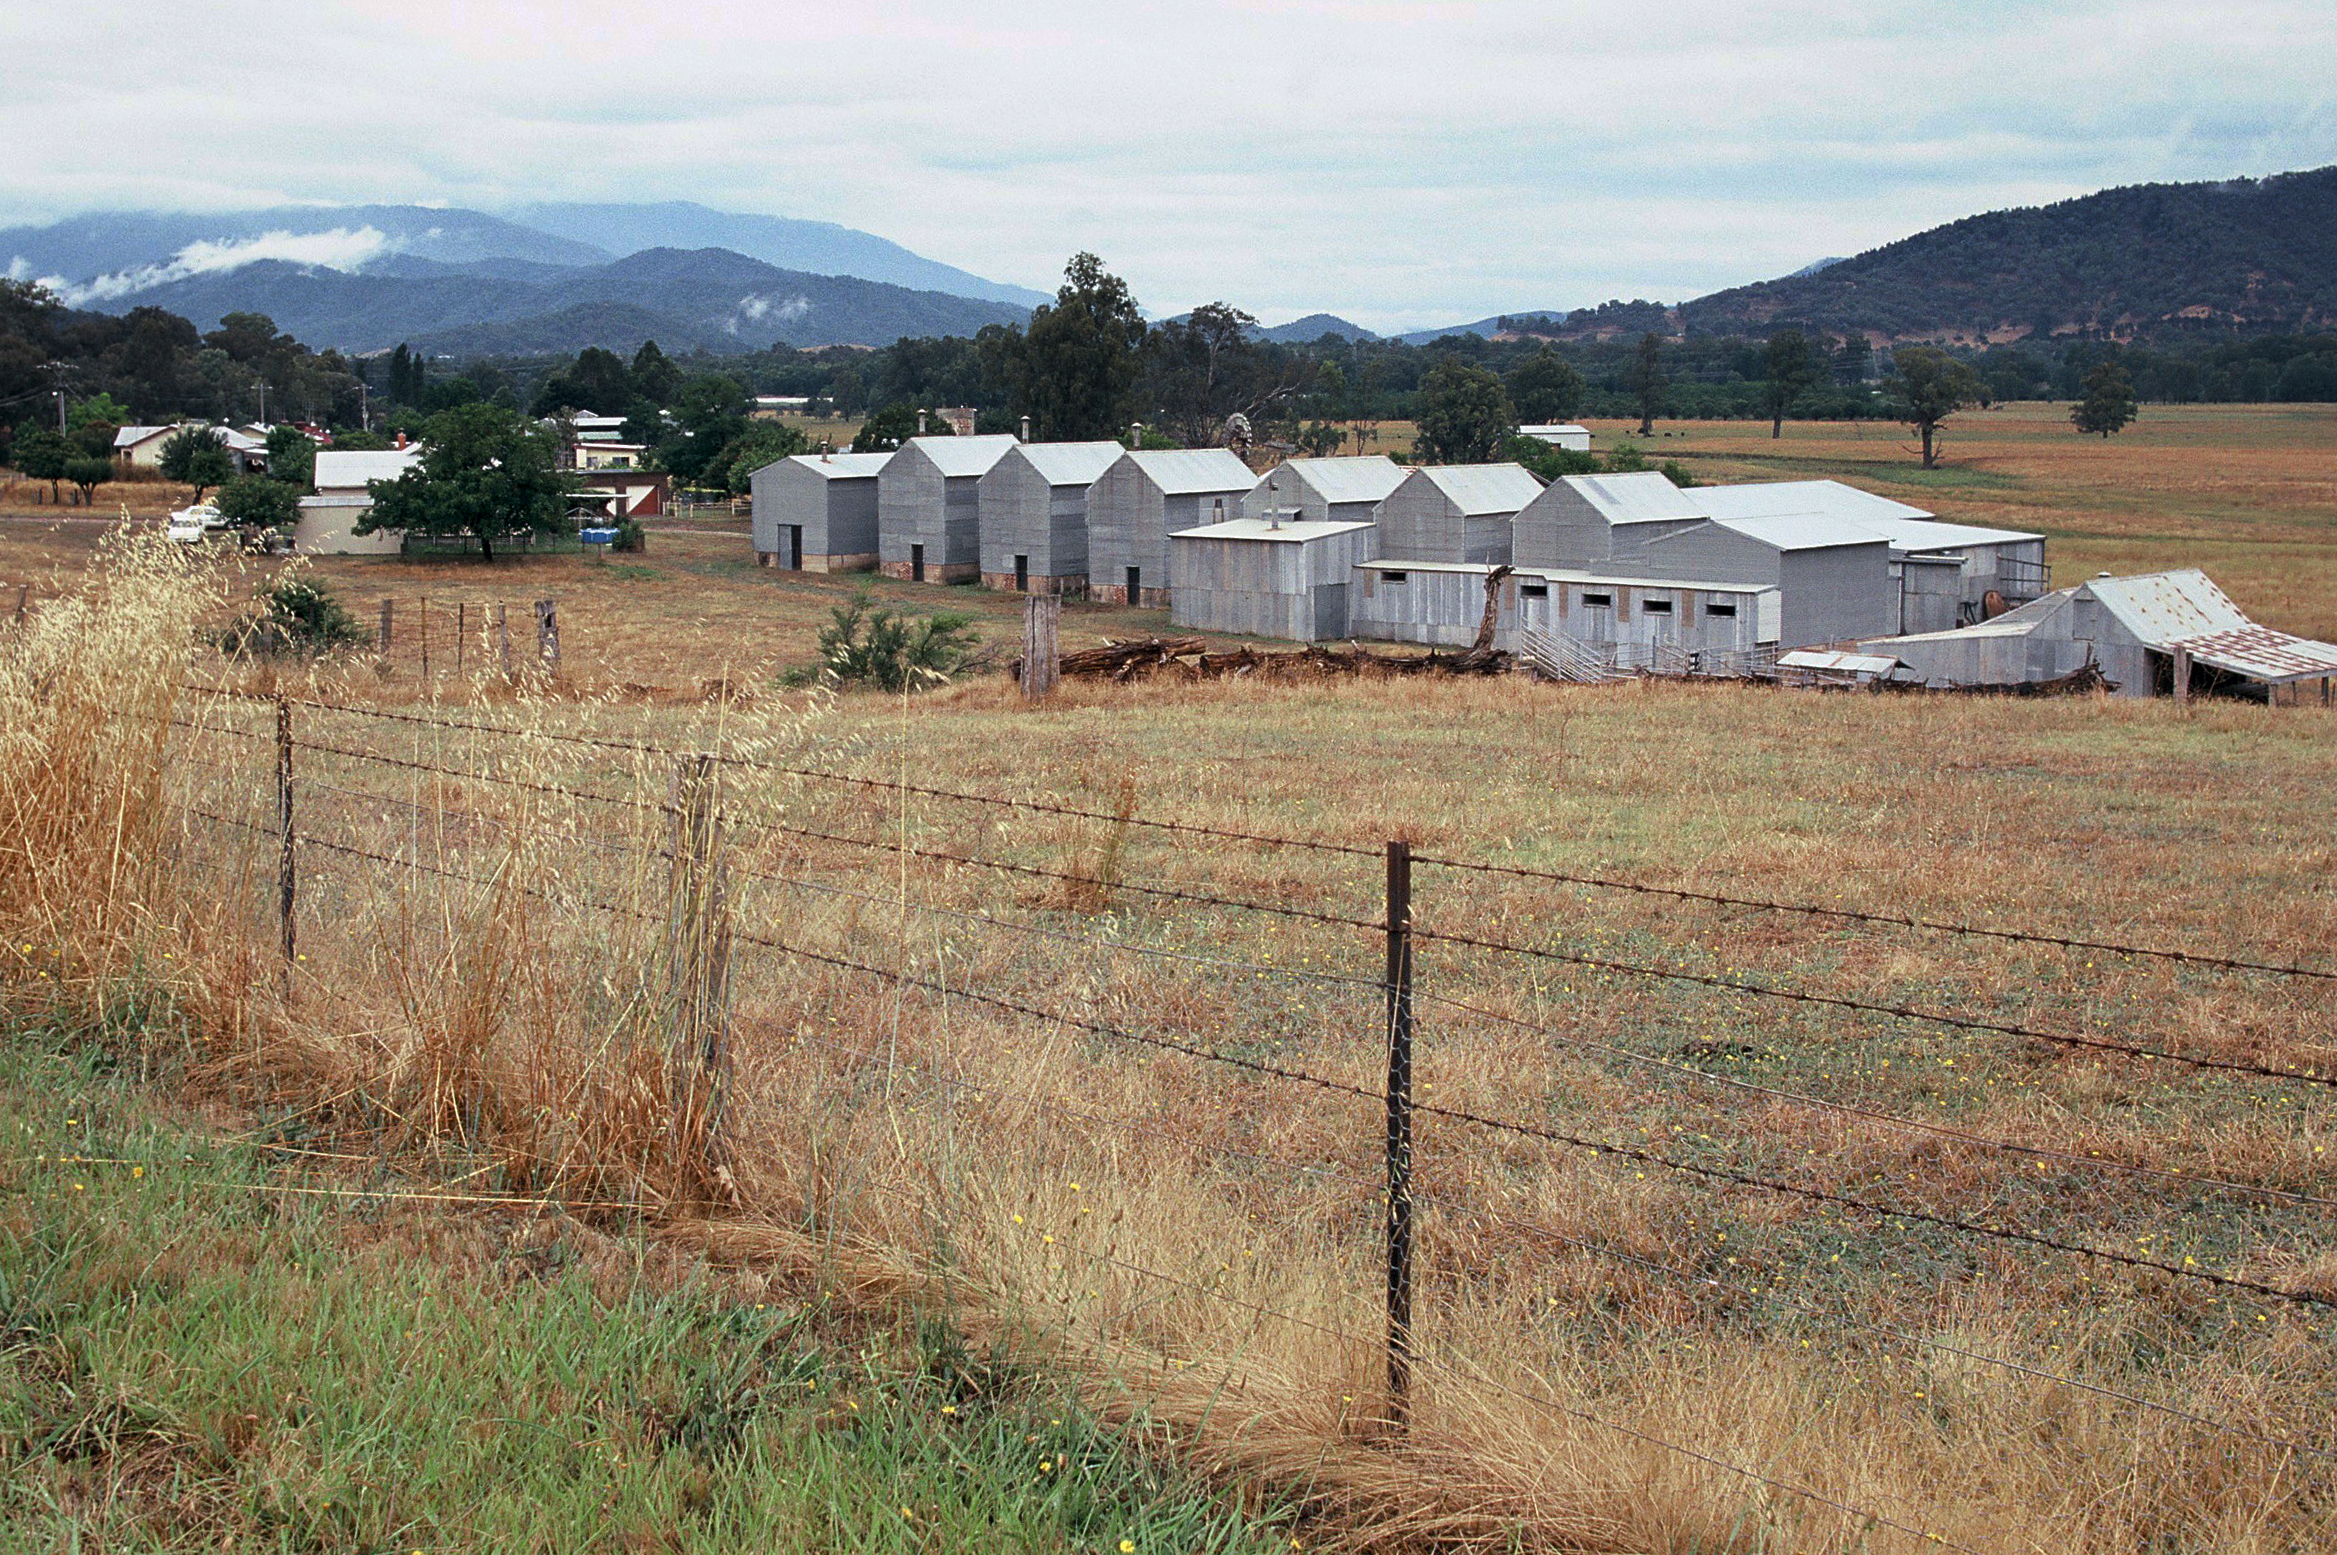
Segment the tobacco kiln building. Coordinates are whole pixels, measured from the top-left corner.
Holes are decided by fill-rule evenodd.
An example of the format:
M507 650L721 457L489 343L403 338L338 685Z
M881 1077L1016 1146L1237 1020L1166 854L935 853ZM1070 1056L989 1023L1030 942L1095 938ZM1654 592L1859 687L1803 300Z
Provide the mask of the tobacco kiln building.
M868 571L878 566L878 477L892 453L833 454L789 456L757 469L751 476L753 545L760 566L812 572Z
M1125 452L1117 441L1069 443L1023 443L1008 450L977 482L982 583L991 589L1077 595L1086 589L1089 567L1089 490Z
M1513 524L1518 512L1542 494L1542 483L1519 464L1420 467L1407 474L1379 507L1380 555L1431 562L1497 564L1513 562Z
M1134 451L1123 453L1088 490L1088 597L1110 603L1156 608L1168 604L1170 533L1221 522L1240 515L1243 500L1259 479L1240 458L1225 449Z
M1296 459L1285 462L1259 478L1241 506L1244 516L1265 518L1278 509L1307 521L1376 522L1380 504L1404 481L1406 470L1381 454L1361 457Z
M1656 471L1561 477L1528 501L1513 519L1513 559L1519 567L1595 567L1616 556L1629 553L1649 541L1693 526L1710 516L1699 502Z
M978 481L1018 442L1011 434L973 437L916 437L901 445L878 475L878 547L881 571L891 579L948 583L973 580L980 574Z

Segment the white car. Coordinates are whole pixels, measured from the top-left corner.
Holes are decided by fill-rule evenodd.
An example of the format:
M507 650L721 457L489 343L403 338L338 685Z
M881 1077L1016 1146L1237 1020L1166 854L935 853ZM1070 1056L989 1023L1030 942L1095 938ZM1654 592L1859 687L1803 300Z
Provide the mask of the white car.
M165 535L171 541L184 544L197 544L207 539L225 535L231 527L214 505L204 504L170 512Z

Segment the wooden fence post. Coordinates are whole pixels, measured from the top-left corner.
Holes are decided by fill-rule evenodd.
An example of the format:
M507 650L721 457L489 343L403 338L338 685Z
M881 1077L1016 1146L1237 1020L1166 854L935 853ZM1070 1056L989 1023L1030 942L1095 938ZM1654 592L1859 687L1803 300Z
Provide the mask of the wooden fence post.
M379 601L378 651L386 659L391 654L393 639L393 600L385 596Z
M1059 681L1059 625L1061 610L1061 595L1049 593L1028 595L1025 600L1024 642L1020 676L1021 691L1026 700L1040 700L1051 694Z
M2178 706L2187 706L2191 697L2191 654L2185 646L2177 645L2173 650L2173 662L2172 675L2174 699Z
M512 659L510 638L508 626L508 607L506 603L499 602L496 606L496 629L500 662L503 673L508 676L512 669Z
M287 977L296 958L296 916L297 865L294 817L292 720L289 701L280 694L276 699L276 787L280 842L278 887L281 946Z
M538 625L539 657L545 666L555 668L560 664L561 652L556 603L555 599L547 598L536 601L534 607Z
M721 1160L720 1139L727 1073L727 998L731 937L716 763L710 755L678 755L672 780L669 905L667 952L674 1041L670 1057L675 1124L684 1159L695 1159L707 1176L700 1188L725 1191L730 1187Z
M1388 1421L1397 1432L1406 1430L1409 1414L1412 1347L1413 1228L1411 1214L1413 990L1410 847L1407 841L1389 841L1386 851L1386 998L1388 1053L1385 1148L1387 1177L1386 1274Z
M457 650L456 674L459 680L465 672L467 627L467 601L458 601L457 634L456 644Z
M26 620L29 606L29 584L21 584L19 590L19 596L15 609L15 620L17 624L21 624Z
M430 675L430 641L427 596L419 600L418 615L418 633L420 641L421 675L427 680Z

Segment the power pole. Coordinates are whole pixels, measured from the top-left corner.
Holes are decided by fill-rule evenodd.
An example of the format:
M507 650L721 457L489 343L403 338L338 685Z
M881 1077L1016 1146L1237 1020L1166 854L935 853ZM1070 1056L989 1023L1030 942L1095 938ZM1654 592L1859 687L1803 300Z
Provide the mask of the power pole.
M57 400L58 418L58 429L61 436L67 435L67 420L66 399L65 392L61 389L53 391Z

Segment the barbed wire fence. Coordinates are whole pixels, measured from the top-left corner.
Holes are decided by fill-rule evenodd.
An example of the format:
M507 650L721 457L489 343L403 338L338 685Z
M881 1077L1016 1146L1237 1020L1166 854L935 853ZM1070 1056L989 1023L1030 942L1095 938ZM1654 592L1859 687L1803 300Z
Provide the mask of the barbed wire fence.
M1667 900L1794 921L2058 952L2320 990L2337 969L2201 946L2151 944L1738 895L1422 853L1401 837L1376 845L1233 829L743 755L302 696L261 699L211 691L180 724L189 737L229 742L198 759L211 774L264 773L245 815L187 803L188 821L276 853L275 917L287 979L295 977L316 880L343 872L342 904L419 884L515 890L660 944L675 1010L671 1095L709 1183L730 1192L726 1105L740 1048L766 1032L732 1029L733 965L789 966L862 985L889 1000L896 1023L843 1036L797 1020L783 1039L856 1069L881 1070L890 1093L1008 1108L1042 1130L1090 1140L1174 1131L1174 1112L1115 1110L1068 1087L1002 1083L897 1040L913 1008L945 1022L953 1008L1075 1038L1088 1051L1167 1057L1225 1076L1265 1109L1282 1095L1334 1104L1345 1153L1300 1159L1258 1118L1247 1148L1211 1147L1214 1156L1333 1195L1370 1222L1382 1274L1382 1394L1369 1413L1374 1431L1402 1439L1424 1375L1499 1393L1868 1529L1890 1529L1928 1546L1995 1555L1887 1509L1850 1504L1815 1483L1681 1442L1501 1376L1423 1327L1419 1216L1566 1251L1705 1304L1744 1310L1886 1356L1947 1358L2010 1384L2066 1389L2225 1443L2244 1443L2325 1484L2337 1450L2318 1419L2277 1428L1873 1318L1825 1276L1790 1280L1727 1262L1686 1264L1599 1232L1564 1231L1446 1174L1423 1184L1419 1131L1668 1179L1698 1191L1766 1199L1868 1230L1943 1289L1988 1254L2051 1259L2157 1299L2188 1293L2296 1323L2323 1341L2337 1291L2294 1258L2285 1278L2242 1255L2224 1263L2022 1219L2009 1199L1953 1208L1888 1178L1852 1187L1587 1117L1535 1117L1427 1098L1419 1078L1421 1034L1447 1022L1498 1031L1690 1094L1725 1097L2090 1181L2115 1180L2315 1250L2337 1205L2313 1180L2261 1181L1980 1131L1867 1100L1710 1070L1424 982L1419 957L1435 950L1491 988L1551 965L1619 987L1674 986L1762 1008L1927 1030L2024 1056L2070 1054L2172 1077L2318 1101L2337 1081L2324 1049L2271 1046L2263 1059L2190 1049L2129 1030L2072 1027L1863 996L1738 971L1445 926L1421 883L1448 876ZM910 800L1157 835L1171 848L1231 844L1260 860L1312 854L1377 912L1110 870L983 851L997 825L960 823L910 835ZM482 790L612 818L605 830L566 824L558 841L614 862L617 883L511 881L496 864L529 825L475 801ZM1319 966L1144 940L1126 901L1161 921L1202 913L1338 936L1343 953ZM1060 1255L1353 1345L1365 1337L1065 1233ZM858 796L863 808L825 823L741 796L725 772ZM942 930L1045 948L1063 958L1020 976L938 938ZM977 882L974 907L912 899L911 869ZM1307 1040L1317 1025L1367 1033L1376 1071ZM510 754L567 746L598 767L564 780ZM1022 890L1052 922L1009 916ZM800 901L838 914L824 938ZM410 784L404 796L364 781L369 772ZM411 737L400 752L369 735L387 728ZM908 947L930 929L935 950L920 962Z

